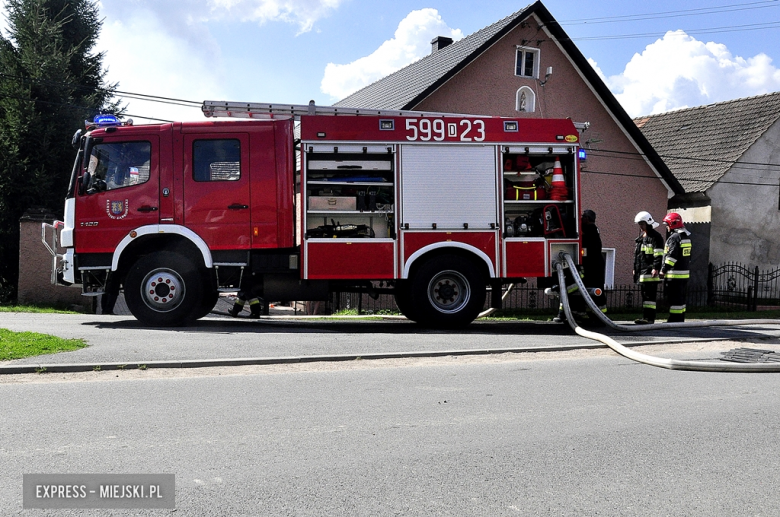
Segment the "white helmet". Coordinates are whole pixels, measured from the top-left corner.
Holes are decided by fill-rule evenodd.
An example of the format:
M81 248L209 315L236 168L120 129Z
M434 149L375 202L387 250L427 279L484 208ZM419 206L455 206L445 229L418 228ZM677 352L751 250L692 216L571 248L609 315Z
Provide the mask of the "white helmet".
M646 211L640 211L635 217L635 223L644 222L653 228L657 228L659 225L652 217L650 213Z

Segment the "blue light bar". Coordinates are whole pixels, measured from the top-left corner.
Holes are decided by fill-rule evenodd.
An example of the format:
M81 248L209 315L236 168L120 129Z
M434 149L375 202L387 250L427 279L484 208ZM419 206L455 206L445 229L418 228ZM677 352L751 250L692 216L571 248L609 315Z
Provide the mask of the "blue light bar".
M583 161L587 159L586 149L580 148L578 150L578 159L581 161Z
M115 115L111 114L101 114L95 116L93 120L93 124L97 126L114 126L121 125L121 123Z

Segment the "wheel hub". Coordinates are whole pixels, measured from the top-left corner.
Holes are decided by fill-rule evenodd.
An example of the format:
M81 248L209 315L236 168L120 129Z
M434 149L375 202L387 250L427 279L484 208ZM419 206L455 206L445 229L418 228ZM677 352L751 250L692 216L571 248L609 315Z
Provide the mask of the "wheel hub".
M439 311L445 313L453 313L463 309L470 299L470 288L467 279L460 273L456 271L443 271L435 276L429 284L428 295L429 299L434 307Z
M143 283L143 299L147 306L155 310L162 312L166 312L174 309L180 304L183 299L184 293L184 284L180 276L174 271L167 269L159 269L149 273L146 277Z
M435 292L438 300L443 303L452 303L457 297L459 293L458 286L451 283L449 279L447 279L442 282L438 283L436 289L435 287Z

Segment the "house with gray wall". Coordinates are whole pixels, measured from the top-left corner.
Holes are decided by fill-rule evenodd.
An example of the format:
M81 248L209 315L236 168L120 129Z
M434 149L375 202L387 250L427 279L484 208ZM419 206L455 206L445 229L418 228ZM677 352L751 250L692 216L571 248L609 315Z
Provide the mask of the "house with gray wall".
M776 269L780 263L780 92L767 94L637 118L635 122L683 187L685 192L669 199L669 209L680 213L693 235L694 254L698 263L719 265L729 262L736 262L763 270ZM694 269L699 275L702 269L700 265Z
M581 162L581 187L583 206L595 211L608 261L607 284L630 284L632 280L634 241L639 232L633 218L638 211L648 210L659 220L665 215L669 198L684 192L680 184L563 29L541 2L536 2L458 41L440 37L433 40L431 54L364 88L338 102L334 106L430 111L501 116L517 118L570 118L581 126L581 141L588 157Z

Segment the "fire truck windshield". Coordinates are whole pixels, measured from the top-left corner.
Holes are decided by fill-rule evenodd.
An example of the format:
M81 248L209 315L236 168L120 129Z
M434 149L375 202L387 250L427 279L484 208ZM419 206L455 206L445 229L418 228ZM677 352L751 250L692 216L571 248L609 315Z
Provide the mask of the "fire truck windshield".
M144 141L127 142L97 143L91 148L85 176L88 194L140 184L148 181L150 173L151 143Z

